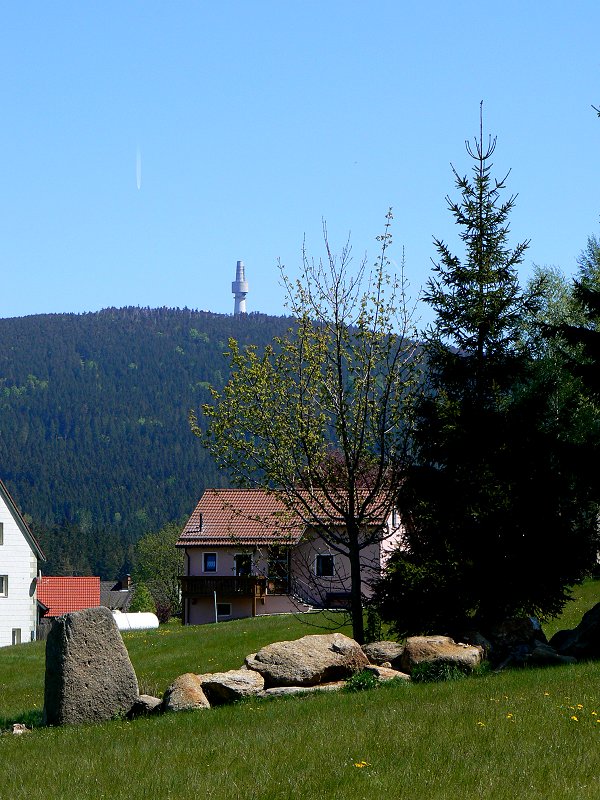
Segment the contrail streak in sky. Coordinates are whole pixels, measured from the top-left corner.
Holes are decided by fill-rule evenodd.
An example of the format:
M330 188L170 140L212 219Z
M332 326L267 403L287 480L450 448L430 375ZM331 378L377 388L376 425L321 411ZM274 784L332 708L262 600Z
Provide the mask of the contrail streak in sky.
M142 168L141 151L138 145L136 156L136 177L137 189L140 190L141 188L142 172Z

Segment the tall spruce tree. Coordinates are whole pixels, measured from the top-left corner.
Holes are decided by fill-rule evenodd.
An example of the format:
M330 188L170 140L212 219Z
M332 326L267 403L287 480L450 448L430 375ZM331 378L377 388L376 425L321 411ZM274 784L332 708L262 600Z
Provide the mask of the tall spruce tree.
M547 400L549 388L540 383L532 393L530 360L522 344L522 322L535 308L540 287L526 293L520 289L516 270L528 246L527 240L510 248L508 219L516 198L501 199L507 178L493 179L491 161L497 139L484 139L482 121L477 139L465 146L473 162L472 176L461 177L453 167L460 200L447 199L464 245L464 258L454 255L446 243L434 238L438 259L424 296L436 313L435 325L426 332L425 345L431 388L419 404L414 462L400 490L399 501L406 529L406 547L393 556L386 578L379 584L376 599L382 614L400 634L464 630L464 626L486 627L507 616L525 613L543 616L557 612L567 598L566 586L580 578L589 562L589 525L572 526L576 497L569 492L570 474L557 468L562 462ZM588 504L584 510L587 524L592 511ZM569 552L564 552L565 537L570 537Z

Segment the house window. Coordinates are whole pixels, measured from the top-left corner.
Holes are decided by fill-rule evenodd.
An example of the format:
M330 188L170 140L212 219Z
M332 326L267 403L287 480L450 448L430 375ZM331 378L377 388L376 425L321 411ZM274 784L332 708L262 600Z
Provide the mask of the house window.
M3 524L4 523L0 522L0 545L3 545Z
M203 553L203 572L208 573L216 573L217 569L217 553Z
M8 575L0 575L0 597L8 597Z
M12 644L15 645L17 644L21 644L21 629L12 629Z
M217 617L227 617L231 616L231 604L227 603L217 603Z
M235 554L234 558L235 576L247 576L251 575L252 567L252 557L250 553L246 553L242 554Z
M315 573L317 577L334 577L334 556L331 554L319 554L316 556L315 569Z

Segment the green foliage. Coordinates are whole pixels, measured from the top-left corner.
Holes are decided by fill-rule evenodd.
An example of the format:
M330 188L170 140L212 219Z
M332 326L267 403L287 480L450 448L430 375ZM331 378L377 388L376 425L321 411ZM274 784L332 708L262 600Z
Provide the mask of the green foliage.
M338 258L332 254L324 229L325 259L316 263L304 253L301 275L295 283L282 273L295 326L264 349L230 340L231 377L222 391L215 387L212 404L204 404L202 423L192 414L192 427L216 461L239 486L261 486L276 491L285 504L310 527L315 528L336 552L349 556L351 576L351 608L355 639L363 640L360 551L384 536L381 520L391 511L406 459L413 395L418 383L418 363L406 301L404 277L388 276L391 216L389 212L384 234L379 237L380 254L371 273L367 274L364 260L355 274L350 273L351 250L347 244Z
M362 670L354 674L346 680L344 691L352 693L369 690L376 688L380 682L378 676L373 672L369 670Z
M17 503L29 517L51 559L43 568L47 574L96 574L111 580L132 569L132 544L142 535L189 514L206 486L223 487L224 479L209 456L189 433L188 410L210 400L209 384L221 388L228 372L223 343L232 335L242 344L263 345L289 328L289 319L250 314L238 317L181 309L115 308L88 314L52 314L0 320L0 347L3 357L0 379L0 453L2 476ZM177 346L185 352L177 356Z
M133 574L134 582L144 584L150 591L155 603L161 622L167 621L170 617L181 613L180 591L178 577L183 574L183 550L174 547L182 528L181 524L169 523L156 533L146 534L136 543L135 550L136 565Z
M434 682L462 680L466 677L468 673L457 665L439 661L423 662L414 666L411 672L411 681L415 683L430 683Z
M397 635L454 630L488 625L509 616L531 614L543 618L558 612L568 597L568 587L585 576L597 547L596 508L581 476L581 467L564 424L569 417L564 408L558 416L551 375L540 375L523 345L523 322L538 310L543 286L536 282L527 293L520 290L516 270L528 245L526 241L511 249L508 244L508 219L516 198L500 199L506 180L493 180L490 168L496 139L485 145L482 128L477 139L466 147L474 163L472 177L462 177L454 170L460 201L447 200L464 244L464 260L452 254L447 244L435 239L439 257L425 295L436 314L436 324L427 333L426 344L431 390L418 406L414 461L400 489L400 508L407 530L407 550L396 553L376 594L383 617L391 622Z
M367 605L366 612L365 641L368 643L381 641L383 637L381 616L375 607L371 605Z
M133 613L138 612L143 612L156 613L156 604L152 595L149 589L145 584L140 582L136 586L131 603L129 607L129 612Z

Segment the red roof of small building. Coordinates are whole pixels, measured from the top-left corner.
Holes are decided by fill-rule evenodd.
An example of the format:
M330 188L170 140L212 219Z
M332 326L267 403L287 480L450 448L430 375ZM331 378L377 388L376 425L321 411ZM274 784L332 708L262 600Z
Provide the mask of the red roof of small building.
M71 612L100 605L100 577L45 577L38 578L37 585L37 599L49 609L45 616L54 617Z

